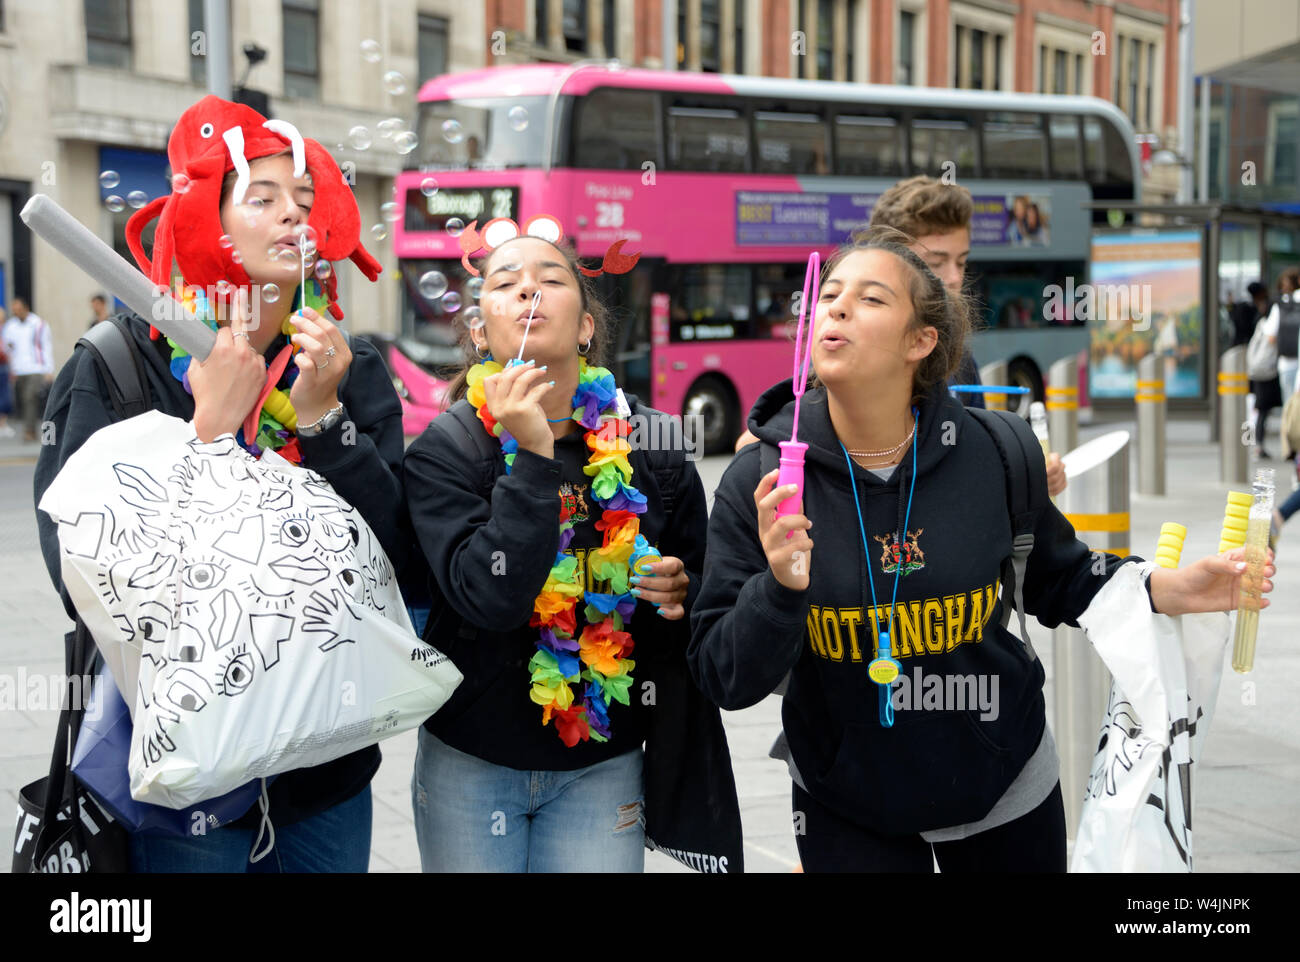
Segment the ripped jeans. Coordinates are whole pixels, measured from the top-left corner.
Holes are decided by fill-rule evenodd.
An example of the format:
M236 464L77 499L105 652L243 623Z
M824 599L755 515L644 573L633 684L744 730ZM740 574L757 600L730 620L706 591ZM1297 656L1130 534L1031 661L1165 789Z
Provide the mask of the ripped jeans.
M493 764L447 746L421 726L412 784L416 831L423 872L562 872L579 873L640 872L644 870L643 751L639 748L591 766L573 771L522 771Z

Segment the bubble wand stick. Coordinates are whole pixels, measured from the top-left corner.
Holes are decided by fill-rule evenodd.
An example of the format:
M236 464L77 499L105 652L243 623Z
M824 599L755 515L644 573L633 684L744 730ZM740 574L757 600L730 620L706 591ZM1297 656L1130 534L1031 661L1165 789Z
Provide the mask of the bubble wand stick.
M526 321L526 328L517 357L509 362L508 367L522 364L522 357L524 352L534 313L540 301L540 290L537 290L532 298L529 315Z
M793 386L795 401L794 421L790 440L780 442L779 475L776 483L777 487L793 484L797 485L797 491L777 506L776 517L799 513L802 496L805 455L808 445L797 440L800 404L805 390L809 370L815 322L815 311L819 288L820 254L815 251L810 254L806 270L796 338L793 373ZM804 340L805 320L807 314L808 339Z

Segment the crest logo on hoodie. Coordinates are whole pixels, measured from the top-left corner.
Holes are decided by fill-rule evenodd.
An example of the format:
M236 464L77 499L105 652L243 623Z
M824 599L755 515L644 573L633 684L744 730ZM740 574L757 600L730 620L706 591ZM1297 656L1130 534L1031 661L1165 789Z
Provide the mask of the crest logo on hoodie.
M919 527L915 532L907 531L905 541L900 545L896 533L873 536L874 540L882 544L882 554L880 560L883 573L892 574L901 569L901 575L905 576L925 567L924 555L919 543L919 538L925 529Z

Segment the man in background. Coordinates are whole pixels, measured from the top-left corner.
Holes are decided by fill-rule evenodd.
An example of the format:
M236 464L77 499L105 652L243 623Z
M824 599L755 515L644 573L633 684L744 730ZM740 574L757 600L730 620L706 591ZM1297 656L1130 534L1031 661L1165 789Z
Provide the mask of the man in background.
M93 328L95 324L108 319L110 315L107 298L102 294L95 294L90 301L92 308L93 315L88 326Z
M47 324L31 310L24 298L14 297L12 304L12 317L4 324L2 336L10 359L9 363L17 404L23 423L25 441L37 441L37 428L43 414L42 399L47 385L52 384L54 377L52 334Z

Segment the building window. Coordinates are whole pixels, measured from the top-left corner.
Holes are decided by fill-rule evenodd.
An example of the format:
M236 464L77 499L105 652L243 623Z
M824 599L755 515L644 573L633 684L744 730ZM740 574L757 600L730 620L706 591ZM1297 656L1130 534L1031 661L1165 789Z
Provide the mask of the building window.
M566 49L573 52L584 52L587 47L587 0L563 0L562 31Z
M834 34L834 5L832 0L818 0L817 9L816 53L816 79L830 80L834 78L833 38Z
M721 68L721 47L720 43L721 31L721 19L720 0L700 0L699 53L699 69L705 72L719 72Z
M320 93L319 50L319 13L315 0L283 0L284 91L286 96L318 100Z
M745 47L744 43L745 11L747 0L733 0L734 8L734 32L735 36L733 69L735 73L740 74L745 72Z
M191 52L190 63L190 73L191 81L196 84L205 84L207 75L206 68L206 56L194 53L195 43L194 33L205 31L204 6L204 0L188 0L188 12L189 34L188 44Z
M1156 123L1152 108L1153 90L1155 83L1155 44L1146 44L1147 61L1146 80L1144 98L1145 121L1148 129L1155 129Z
M988 30L957 24L955 28L955 71L954 86L967 89L988 90L999 90L1004 39L1002 35Z
M1130 39L1128 45L1128 73L1126 89L1126 102L1128 114L1135 127L1139 127L1139 119L1137 114L1140 73L1140 42L1136 39Z
M418 65L420 85L432 78L446 73L448 68L448 43L449 25L447 19L428 15L420 14L418 18Z
M549 0L534 0L535 8L534 31L534 42L540 46L548 46L549 28Z
M1084 91L1083 74L1083 69L1084 59L1082 54L1075 54L1074 59L1075 63L1074 68L1075 86L1072 92L1077 95L1082 95Z
M904 10L899 13L899 57L896 69L896 82L903 85L913 85L916 81L914 74L915 66L916 16L914 12Z
M87 44L87 62L92 65L106 66L129 70L131 66L130 6L128 0L85 0L84 10Z
M1155 90L1158 79L1155 43L1132 37L1120 36L1113 81L1114 102L1129 118L1137 130L1152 130L1155 125Z
M605 51L605 56L609 58L617 58L618 52L616 22L616 5L615 0L603 0L603 40Z

